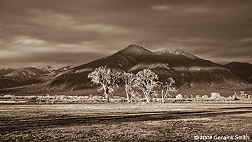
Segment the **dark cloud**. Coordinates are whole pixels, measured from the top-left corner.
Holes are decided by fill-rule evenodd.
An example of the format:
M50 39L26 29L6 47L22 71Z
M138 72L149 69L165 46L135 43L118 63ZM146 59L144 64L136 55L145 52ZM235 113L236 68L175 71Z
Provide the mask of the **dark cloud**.
M24 66L22 64L30 65L34 66L38 65L39 66L44 66L49 65L53 66L58 67L66 65L75 66L85 63L86 63L106 55L106 54L95 53L89 52L85 53L71 52L60 52L60 51L56 53L55 52L49 53L26 53L23 55L21 55L21 57L17 55L13 57L9 58L1 59L2 63L3 61L3 66L20 67Z
M77 0L73 1L67 0L55 0L51 1L47 0L0 0L0 64L8 67L8 63L28 65L33 62L48 64L52 63L66 65L76 63L83 63L111 54L132 43L140 44L151 50L165 49L180 49L188 51L201 57L221 63L235 61L248 62L252 63L252 59L249 55L252 51L252 20L251 16L252 10L252 2L249 0L240 1L236 0L157 0L108 0L104 1L98 0Z

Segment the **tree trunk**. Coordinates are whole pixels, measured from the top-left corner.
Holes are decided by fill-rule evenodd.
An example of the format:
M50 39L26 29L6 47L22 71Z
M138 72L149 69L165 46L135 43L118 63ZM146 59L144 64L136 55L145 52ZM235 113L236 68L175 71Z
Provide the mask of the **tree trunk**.
M106 102L109 103L110 103L109 96L109 94L105 94L106 98Z
M130 92L130 100L131 104L133 101L133 97L135 97L132 89Z
M128 103L131 103L131 100L128 94L127 93L127 97Z
M146 103L150 103L150 98L148 93L145 93L146 101Z
M132 102L131 101L129 95L128 87L126 85L125 90L128 103Z
M105 89L104 94L105 94L106 102L109 103L110 102L109 98L108 89Z
M164 91L162 89L162 103L164 103Z
M150 98L148 97L146 97L146 103L150 103Z
M165 94L165 97L168 98L168 94L170 96L168 89Z

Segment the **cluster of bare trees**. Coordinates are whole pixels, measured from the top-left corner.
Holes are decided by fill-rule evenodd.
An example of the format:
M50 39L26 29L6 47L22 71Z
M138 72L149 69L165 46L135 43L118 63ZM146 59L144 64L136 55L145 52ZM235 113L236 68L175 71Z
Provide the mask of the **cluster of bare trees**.
M124 82L125 86L126 97L129 103L132 101L132 98L134 94L134 89L138 89L138 90L142 91L147 103L151 103L152 95L156 93L154 89L160 87L162 88L162 102L164 102L164 99L168 96L169 92L169 91L174 90L174 88L175 80L171 78L171 77L167 79L167 82L163 83L158 81L159 77L157 77L159 76L149 69L145 69L141 71L140 71L136 74L124 72L122 73L114 69L111 69L105 66L101 66L103 67L96 68L93 72L89 73L88 78L90 78L92 82L99 85L99 86L98 90L103 91L104 91L104 95L107 101L108 102L109 102L109 98L118 87L119 82L122 81Z

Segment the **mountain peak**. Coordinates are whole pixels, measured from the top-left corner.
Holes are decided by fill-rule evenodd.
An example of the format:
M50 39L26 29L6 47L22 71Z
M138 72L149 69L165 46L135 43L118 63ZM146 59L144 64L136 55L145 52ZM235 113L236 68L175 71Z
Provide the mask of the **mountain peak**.
M183 54L188 52L184 52L186 51L180 49L176 49L176 50L170 52L177 54Z
M120 54L126 57L130 58L134 58L134 60L139 61L145 60L150 58L151 57L156 55L156 54L148 50L141 46L134 44L130 44L130 45L123 49L117 52L116 54Z
M198 59L200 58L188 52L184 51L180 49L175 49L177 50L169 51L169 53L177 55L182 55L191 59Z
M132 56L137 55L141 55L146 54L151 55L155 55L154 53L148 50L141 46L134 44L130 44L130 45L123 49L119 51L121 53L125 55L131 56L134 55Z
M139 45L134 44L130 44L130 45L123 49L124 50L146 50L146 49Z
M166 53L170 53L170 51L165 49L160 49L162 50L158 50L154 52L155 54L160 55Z
M142 46L135 44L131 44L127 47L142 47Z

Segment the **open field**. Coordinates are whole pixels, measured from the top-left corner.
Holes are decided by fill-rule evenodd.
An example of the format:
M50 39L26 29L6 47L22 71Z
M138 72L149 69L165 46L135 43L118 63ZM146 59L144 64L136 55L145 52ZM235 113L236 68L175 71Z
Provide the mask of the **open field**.
M83 141L187 141L193 141L195 136L227 136L241 136L246 135L252 137L252 104L214 104L198 103L178 104L170 103L162 104L158 103L148 104L143 103L133 104L119 103L121 104L66 104L44 105L0 105L0 127L1 141ZM239 137L242 139L249 137Z

